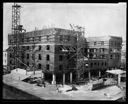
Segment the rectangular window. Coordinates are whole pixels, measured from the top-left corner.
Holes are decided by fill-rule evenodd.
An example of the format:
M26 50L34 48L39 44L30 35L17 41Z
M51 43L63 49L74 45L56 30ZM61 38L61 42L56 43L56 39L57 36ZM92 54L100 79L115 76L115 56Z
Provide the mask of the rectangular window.
M103 47L102 51L104 52L105 50Z
M12 60L10 60L10 64L12 64Z
M29 59L29 54L27 54L27 59Z
M39 36L39 41L41 41L41 36Z
M33 43L34 41L34 37L32 37Z
M27 62L27 66L29 66L29 62Z
M41 49L41 45L39 45L39 52Z
M47 41L49 41L49 36L46 36Z
M90 67L93 67L93 63L92 64L91 62Z
M103 60L105 57L105 55L100 56L102 57Z
M63 65L59 65L59 70L62 71L63 69Z
M38 69L41 69L41 64L38 64Z
M46 48L48 50L50 50L50 45L47 45Z
M70 59L70 55L67 55L67 59Z
M12 55L10 52L10 57L11 59Z
M21 41L24 42L24 38L23 37Z
M27 46L27 50L29 50L29 46Z
M102 63L102 67L104 65L103 61Z
M106 67L106 63L105 61L105 65Z
M39 60L41 60L41 54L39 54L38 57Z
M110 55L110 59L114 58L112 57L114 56Z
M46 64L46 69L49 70L50 69L50 65L48 64Z
M50 56L48 54L46 57L47 62L48 61L50 60Z
M59 61L63 61L63 56L61 55L59 55Z
M98 65L99 67L99 63L98 61Z

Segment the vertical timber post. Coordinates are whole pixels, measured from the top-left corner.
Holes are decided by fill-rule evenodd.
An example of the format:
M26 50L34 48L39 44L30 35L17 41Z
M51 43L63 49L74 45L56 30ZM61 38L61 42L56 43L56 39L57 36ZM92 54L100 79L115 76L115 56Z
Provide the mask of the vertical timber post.
M72 72L70 72L70 83L72 83Z
M65 83L65 73L63 73L63 86Z

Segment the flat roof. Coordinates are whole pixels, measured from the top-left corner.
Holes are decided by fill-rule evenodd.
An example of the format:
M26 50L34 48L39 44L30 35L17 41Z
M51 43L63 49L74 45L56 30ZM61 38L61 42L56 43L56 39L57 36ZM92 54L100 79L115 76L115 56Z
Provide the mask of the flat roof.
M106 72L113 74L117 74L116 75L125 73L127 72L119 69L114 69L116 70L107 70Z

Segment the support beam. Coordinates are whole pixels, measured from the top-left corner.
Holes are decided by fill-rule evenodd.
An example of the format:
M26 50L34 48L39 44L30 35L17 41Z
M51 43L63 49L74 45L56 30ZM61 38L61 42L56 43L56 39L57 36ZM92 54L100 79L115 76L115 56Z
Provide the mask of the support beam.
M101 77L101 71L99 69L99 77Z
M55 85L56 83L56 77L54 73L53 72L52 79L52 84Z
M42 71L41 77L44 78L45 77L43 72Z
M122 75L118 74L118 84L120 87L121 76Z
M72 83L72 72L70 72L70 83Z
M63 73L63 86L65 83L65 73Z
M91 78L91 72L89 70L88 74L89 82Z

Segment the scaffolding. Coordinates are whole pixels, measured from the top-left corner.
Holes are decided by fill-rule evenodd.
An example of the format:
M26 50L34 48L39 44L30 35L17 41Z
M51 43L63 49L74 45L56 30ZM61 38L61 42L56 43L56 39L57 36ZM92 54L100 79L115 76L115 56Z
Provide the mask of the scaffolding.
M14 44L12 45L14 54L13 58L14 60L14 68L18 68L19 66L19 62L21 61L19 61L22 49L21 51L21 49L19 45L20 45L20 40L21 42L20 37L20 35L23 31L24 30L25 33L26 31L24 28L23 30L23 25L20 25L20 12L21 6L15 3L14 4L13 6L12 4L12 30L11 28L14 41Z

